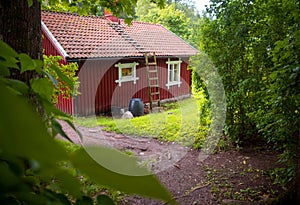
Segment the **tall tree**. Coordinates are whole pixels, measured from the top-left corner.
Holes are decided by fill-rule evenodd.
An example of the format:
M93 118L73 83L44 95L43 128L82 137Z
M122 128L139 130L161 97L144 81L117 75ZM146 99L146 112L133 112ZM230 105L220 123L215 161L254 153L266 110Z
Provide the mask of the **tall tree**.
M41 9L40 4L38 0L29 1L25 0L12 1L8 0L0 0L0 32L1 40L7 43L14 48L17 52L22 53L26 53L31 57L35 59L42 59L42 46L41 23ZM12 78L19 79L25 82L29 85L29 80L38 74L31 72L26 72L21 75L17 72L14 72Z
M136 10L137 20L142 21L160 24L164 26L185 40L193 46L198 47L199 43L199 33L196 31L199 31L198 26L199 28L199 17L195 13L193 4L181 3L181 1L175 2L169 1L167 6L164 8L160 8L153 3L149 0L139 0L137 4Z
M282 151L280 157L281 161L288 165L288 169L280 169L276 175L281 182L290 182L295 179L297 148L297 142L299 134L300 116L300 94L299 90L300 84L300 71L299 52L300 48L299 15L300 11L299 0L265 0L261 1L243 0L239 1L229 0L211 0L210 12L215 18L206 20L201 29L201 47L212 59L222 77L227 98L227 115L225 131L232 141L236 143L254 141L263 140L275 149Z

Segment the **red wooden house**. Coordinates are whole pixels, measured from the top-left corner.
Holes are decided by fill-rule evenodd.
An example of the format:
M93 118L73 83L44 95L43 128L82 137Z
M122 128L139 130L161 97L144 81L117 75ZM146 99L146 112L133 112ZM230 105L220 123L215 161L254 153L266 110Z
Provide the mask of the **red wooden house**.
M43 47L46 55L62 55L64 63L73 62L77 62L79 66L78 74L80 83L79 92L82 93L73 99L66 99L60 98L58 106L60 109L68 113L83 116L92 115L110 111L112 107L127 107L131 98L140 98L145 103L149 102L148 87L148 81L144 54L148 52L155 52L157 61L158 75L158 81L161 100L185 96L190 94L191 76L190 70L187 70L189 57L199 52L173 33L160 25L133 21L129 27L123 20L111 17L81 16L74 14L43 11L42 16Z

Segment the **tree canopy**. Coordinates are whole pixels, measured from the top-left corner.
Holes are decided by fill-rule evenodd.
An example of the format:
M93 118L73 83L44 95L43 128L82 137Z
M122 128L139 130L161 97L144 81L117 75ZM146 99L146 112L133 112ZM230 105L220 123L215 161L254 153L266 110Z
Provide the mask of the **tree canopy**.
M162 25L195 47L199 47L199 27L200 19L196 11L193 1L167 1L167 5L163 8L161 8L157 5L148 0L138 0L136 10L136 19L139 21L154 23Z
M42 2L42 8L45 10L51 10L68 12L75 13L75 12L82 15L103 15L103 9L108 10L118 17L123 16L128 23L134 18L135 11L134 10L137 4L137 0L80 0L71 0L73 1L65 0L46 0ZM154 4L161 8L165 6L165 0L156 0Z
M257 143L262 141L282 153L281 160L289 165L283 174L278 174L285 182L294 180L296 163L297 149L300 127L300 115L299 111L300 103L300 71L299 67L300 35L299 25L300 19L300 6L298 0L265 0L261 1L243 0L239 1L231 0L212 0L208 12L214 18L206 18L201 26L200 49L207 53L217 68L222 78L226 94L227 104L227 113L225 133L235 144L242 145L250 142Z

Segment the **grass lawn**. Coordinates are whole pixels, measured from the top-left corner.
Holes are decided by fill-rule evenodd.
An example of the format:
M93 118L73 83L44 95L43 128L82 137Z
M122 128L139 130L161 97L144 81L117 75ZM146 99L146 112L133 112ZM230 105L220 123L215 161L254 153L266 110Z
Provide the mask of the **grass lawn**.
M153 113L131 119L117 119L106 117L77 118L75 118L75 123L85 127L104 126L104 130L130 135L148 137L153 137L163 141L172 141L182 143L185 145L193 145L197 141L199 147L204 140L205 134L200 130L205 130L200 124L199 114L204 100L198 96L197 98L192 97L184 100L166 104L163 105L165 111L157 113Z

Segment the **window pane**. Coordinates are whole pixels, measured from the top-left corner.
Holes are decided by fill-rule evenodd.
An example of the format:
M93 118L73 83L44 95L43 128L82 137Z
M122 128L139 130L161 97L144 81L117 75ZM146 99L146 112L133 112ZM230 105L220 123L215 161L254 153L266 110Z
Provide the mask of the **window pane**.
M172 82L173 80L173 66L171 63L169 73L169 82Z
M122 77L131 77L132 75L132 68L122 68Z
M178 64L174 64L174 81L179 81L179 78L178 73L179 75L178 68Z

